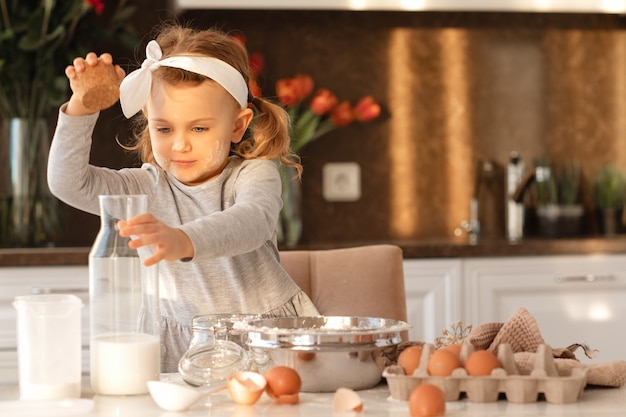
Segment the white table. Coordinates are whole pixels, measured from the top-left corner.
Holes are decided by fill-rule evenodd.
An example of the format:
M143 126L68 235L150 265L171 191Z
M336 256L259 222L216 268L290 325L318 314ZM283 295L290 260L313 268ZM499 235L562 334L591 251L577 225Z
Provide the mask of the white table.
M301 393L300 404L294 406L288 405L278 405L265 395L253 406L236 406L225 391L212 395L205 404L201 402L185 413L174 413L161 410L148 395L126 397L100 396L92 397L88 388L83 390L83 398L76 400L69 400L64 408L60 402L33 404L16 401L19 396L19 389L15 386L0 385L0 416L22 417L61 416L170 417L182 416L187 417L258 417L262 416L283 417L292 417L357 416L353 413L333 414L332 405L333 393ZM626 386L618 389L587 388L578 402L564 405L550 404L542 400L534 403L526 404L515 404L502 400L495 403L472 403L466 400L448 402L446 416L504 417L540 416L557 417L626 417ZM408 402L390 399L389 388L383 383L375 388L359 392L364 404L363 416L409 417ZM32 407L26 409L26 404Z

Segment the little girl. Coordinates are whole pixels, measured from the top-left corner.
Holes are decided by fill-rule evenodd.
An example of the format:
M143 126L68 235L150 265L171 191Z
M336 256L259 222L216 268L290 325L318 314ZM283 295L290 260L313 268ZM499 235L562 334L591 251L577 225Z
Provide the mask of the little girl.
M146 59L140 68L127 76L119 66L114 66L120 84L120 102L125 116L129 118L139 112L143 123L134 148L141 154L143 167L117 170L92 166L89 161L92 134L99 112L84 107L77 93L79 79L97 65L113 66L111 55L90 53L84 58L78 58L65 70L74 94L61 108L49 158L48 180L51 190L58 198L75 207L99 215L98 194L147 194L150 212L120 223L120 234L137 236L131 243L133 248L150 245L155 253L144 264L151 265L164 260L159 266L161 299L161 352L163 373L176 371L178 361L189 345L191 317L201 314L233 313L260 314L267 317L319 314L312 302L280 265L276 241L276 229L281 203L281 182L276 161L302 169L289 150L288 117L281 107L250 95L248 91L248 56L243 46L227 34L214 30L197 31L177 26L167 26L146 48ZM250 125L251 137L245 135Z

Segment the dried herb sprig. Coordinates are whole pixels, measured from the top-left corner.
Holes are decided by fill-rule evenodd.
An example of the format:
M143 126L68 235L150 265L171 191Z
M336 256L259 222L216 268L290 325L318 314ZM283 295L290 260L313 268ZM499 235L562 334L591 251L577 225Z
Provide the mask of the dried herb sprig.
M458 344L462 343L464 339L468 336L472 329L472 324L465 326L462 321L458 321L450 324L450 330L443 328L442 331L442 336L435 338L435 347L438 348L453 344Z

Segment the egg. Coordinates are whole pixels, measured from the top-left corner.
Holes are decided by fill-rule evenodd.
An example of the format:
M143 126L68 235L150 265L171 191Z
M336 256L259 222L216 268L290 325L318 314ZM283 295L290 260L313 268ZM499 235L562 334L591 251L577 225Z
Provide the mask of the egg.
M462 367L459 357L447 350L444 349L440 349L433 352L428 360L427 369L430 376L450 376L455 369Z
M298 351L296 355L298 359L304 362L308 362L314 360L316 356L315 352L302 351Z
M359 395L354 390L347 388L338 388L335 393L333 400L333 411L338 412L361 412L363 409L363 403Z
M267 385L267 381L265 377L257 372L247 371L243 371L230 375L227 381L227 387L230 397L236 404L245 405L250 405L255 403L260 397L265 390Z
M423 383L414 388L409 397L409 412L411 417L426 417L443 416L445 413L445 395L442 389L430 383Z
M277 366L270 369L264 374L267 381L267 386L266 391L269 396L281 404L295 404L299 402L299 394L302 384L300 376L294 369L286 366Z
M421 359L422 351L422 346L410 346L401 351L398 357L397 363L404 371L405 375L412 375L414 371L418 368Z
M489 376L494 369L501 368L502 364L495 354L486 350L476 350L470 354L465 362L465 368L469 376Z
M450 351L450 352L455 354L456 356L460 358L461 350L462 345L458 343L455 343L445 346L444 350Z

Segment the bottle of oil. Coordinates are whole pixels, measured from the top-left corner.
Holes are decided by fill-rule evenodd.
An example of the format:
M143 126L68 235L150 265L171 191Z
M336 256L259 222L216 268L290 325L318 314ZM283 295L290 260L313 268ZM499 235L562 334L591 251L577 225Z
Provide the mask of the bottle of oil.
M510 159L507 166L506 195L506 231L507 239L511 242L517 242L521 240L523 236L524 218L524 207L523 202L517 202L512 199L513 195L523 179L524 171L524 164L518 152L514 151L510 153Z
M130 218L147 211L147 195L107 195L100 196L101 226L89 255L90 293L90 356L91 386L95 394L108 395L134 395L147 393L147 381L160 379L160 343L158 277L157 265L145 267L139 252L128 247L130 238L119 236L117 224L120 220Z

